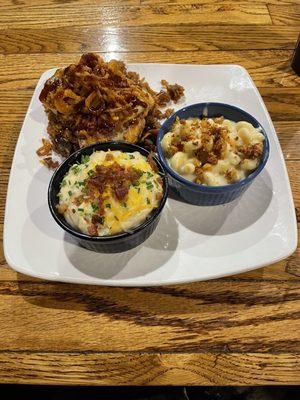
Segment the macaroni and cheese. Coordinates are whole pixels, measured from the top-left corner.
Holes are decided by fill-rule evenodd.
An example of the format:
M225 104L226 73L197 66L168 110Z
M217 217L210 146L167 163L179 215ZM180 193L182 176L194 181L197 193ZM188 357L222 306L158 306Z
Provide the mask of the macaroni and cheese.
M216 118L203 118L205 119L191 118L184 120L176 119L170 131L164 135L161 143L164 154L171 168L186 179L202 185L213 186L227 185L241 180L246 177L258 167L263 150L264 135L260 131L251 124L245 121L235 122L221 117Z
M72 166L62 181L58 196L59 198L58 211L63 214L67 222L73 227L84 233L94 236L101 236L112 235L128 231L144 222L149 215L159 204L163 196L163 182L155 167L153 160L145 157L138 152L129 153L118 151L96 151L90 156L84 156L81 163Z

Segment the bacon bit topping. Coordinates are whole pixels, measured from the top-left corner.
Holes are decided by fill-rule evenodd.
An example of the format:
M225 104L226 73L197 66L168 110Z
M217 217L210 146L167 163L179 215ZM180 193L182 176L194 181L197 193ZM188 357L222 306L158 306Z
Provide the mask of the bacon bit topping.
M164 113L161 114L161 118L168 118L174 113L174 109L173 108L169 108L167 109L166 109Z
M216 117L214 118L214 122L218 124L222 124L224 120L224 116L219 116L221 117Z
M107 161L111 161L115 159L114 158L113 154L109 153L107 153L105 157L106 162Z
M159 185L162 186L163 186L163 179L160 177L159 177L156 179Z
M39 157L42 157L50 155L52 151L52 145L49 140L43 138L42 141L42 145L36 152Z
M50 169L54 169L53 170L57 168L59 166L59 162L58 161L54 161L51 157L47 157L43 159L42 158L41 163L45 165Z
M161 83L163 87L165 87L166 90L170 100L175 101L173 102L177 103L179 99L183 96L184 92L184 88L181 86L177 84L172 84L174 85L169 84L166 80L161 80Z
M172 145L166 150L165 154L167 158L171 158L175 153L179 151L179 148L176 146Z
M92 223L95 225L100 224L102 225L104 221L104 218L101 216L96 214L92 216Z
M262 155L263 151L263 143L257 143L255 144L246 146L240 146L238 150L239 150L240 153L244 154L246 158L254 159L258 158Z
M227 178L229 182L235 182L237 178L237 173L235 169L231 168L229 168L226 172L226 178Z
M78 206L83 202L84 198L84 197L85 196L81 195L77 197L73 200L73 201L76 206Z
M197 166L195 167L196 183L197 183L201 184L203 180L203 168L202 170L201 166Z
M202 164L209 163L215 165L217 164L218 160L217 156L212 152L208 152L200 148L195 151L195 155L197 158L201 163Z
M87 229L89 234L92 236L97 236L98 233L97 228L94 224L91 224Z
M87 191L90 198L95 199L102 195L105 190L106 186L110 186L114 195L117 200L124 200L127 195L129 191L130 186L137 183L143 172L132 167L125 168L115 162L108 166L97 165L94 172L91 177L87 179L86 184Z
M156 200L159 201L162 199L163 195L161 192L157 192L156 195Z
M157 173L158 171L158 167L154 159L154 154L152 153L150 153L147 158L147 160L153 170L153 171Z
M60 214L64 214L68 207L66 204L58 204L57 207L57 209Z

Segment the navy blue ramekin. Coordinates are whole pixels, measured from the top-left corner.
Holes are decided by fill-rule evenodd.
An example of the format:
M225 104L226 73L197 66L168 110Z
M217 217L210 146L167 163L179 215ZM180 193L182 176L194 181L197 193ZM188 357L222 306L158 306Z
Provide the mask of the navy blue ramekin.
M81 161L82 156L86 155L90 155L95 151L100 151L117 150L125 152L133 152L137 151L147 157L150 152L139 146L119 141L117 142L112 141L103 143L97 143L81 149L74 153L62 163L54 173L50 182L48 190L48 204L52 215L55 220L62 229L76 239L80 245L90 250L103 253L116 253L126 251L137 246L146 240L154 231L158 223L168 195L168 181L164 170L161 164L157 158L153 157L163 181L163 197L159 205L143 223L127 232L109 236L91 236L74 229L57 210L58 198L58 194L60 190L60 184L65 175L73 164Z
M224 204L232 201L243 194L257 176L258 176L265 166L269 156L269 141L264 129L255 118L243 110L237 107L222 103L209 102L205 103L200 103L188 106L181 109L176 112L169 118L162 125L157 138L157 150L158 156L164 168L167 172L170 186L177 195L188 203L196 205L209 206ZM177 116L181 119L187 119L191 117L198 118L208 117L209 118L223 116L227 119L237 122L242 121L246 121L252 124L256 128L260 128L261 133L265 136L263 151L259 166L251 174L241 181L232 184L221 186L208 186L197 184L187 180L173 170L169 165L164 155L161 145L161 141L164 135L169 131Z

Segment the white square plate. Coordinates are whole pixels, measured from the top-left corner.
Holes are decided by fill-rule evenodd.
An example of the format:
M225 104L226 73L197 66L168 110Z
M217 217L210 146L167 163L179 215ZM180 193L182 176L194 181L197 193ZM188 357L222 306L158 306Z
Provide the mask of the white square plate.
M51 172L41 165L35 152L40 145L42 136L46 136L47 118L38 97L45 80L53 74L55 70L49 70L42 75L37 85L18 140L12 165L7 198L4 233L4 247L6 260L15 270L28 275L50 280L91 284L125 286L161 285L204 280L239 273L264 266L289 256L296 249L297 237L296 222L292 195L284 161L278 139L266 108L251 78L245 69L236 65L209 65L133 64L129 67L145 77L152 87L158 89L160 80L164 78L171 82L177 82L185 87L185 98L177 107L205 101L222 102L238 106L253 115L264 127L270 139L270 157L265 169L241 198L228 205L211 207L192 206L170 198L163 212L161 220L154 234L140 246L126 253L103 255L78 247L56 224L49 212L47 202L47 190Z

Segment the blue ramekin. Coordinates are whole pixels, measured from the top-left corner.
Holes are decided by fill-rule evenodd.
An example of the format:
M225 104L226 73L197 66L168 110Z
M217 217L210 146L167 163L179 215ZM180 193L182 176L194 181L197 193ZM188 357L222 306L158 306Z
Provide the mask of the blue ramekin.
M158 207L154 209L147 219L139 225L128 232L123 232L118 234L107 236L91 236L73 228L57 210L58 198L58 194L60 190L60 184L65 175L69 170L71 166L80 161L83 155L90 155L95 151L100 151L117 150L131 153L137 151L147 158L149 152L140 146L120 141L109 141L111 142L97 143L81 149L77 151L64 161L54 173L50 182L48 190L48 203L51 214L59 226L66 232L74 238L79 245L93 251L103 253L112 253L123 252L133 248L139 245L147 239L154 231L160 219L161 213L166 202L168 194L168 181L164 170L161 164L157 158L153 157L163 182L163 196Z
M208 102L191 105L183 108L174 113L171 117L166 120L161 127L157 139L157 150L158 156L164 168L168 174L169 185L178 196L190 204L206 206L211 206L229 203L244 193L256 177L258 176L265 166L269 156L269 141L264 129L256 119L248 113L237 107L223 103ZM237 122L242 121L246 121L252 124L256 128L260 128L260 130L265 137L263 152L260 163L256 170L243 180L232 184L221 186L208 186L197 184L187 180L173 170L169 165L163 153L161 145L161 141L163 137L170 129L176 118L185 119L192 117L201 118L206 117L211 118L220 116L224 116L227 119Z

